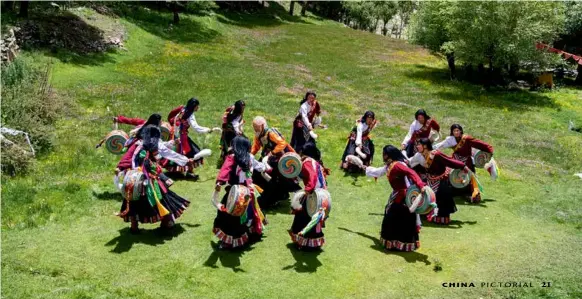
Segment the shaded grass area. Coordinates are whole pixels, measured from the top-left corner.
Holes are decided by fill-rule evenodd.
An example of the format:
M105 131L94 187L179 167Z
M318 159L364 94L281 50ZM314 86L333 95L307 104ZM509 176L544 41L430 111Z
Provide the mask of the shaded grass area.
M52 82L59 93L77 100L84 111L59 122L57 151L38 162L38 170L26 178L2 179L2 297L9 298L186 298L194 296L202 298L290 298L310 296L329 298L457 297L468 298L557 298L582 296L579 265L581 245L580 181L571 174L582 170L581 135L566 130L568 119L582 123L581 91L567 88L550 94L482 92L480 87L446 80L446 64L414 46L309 18L273 22L261 16L243 15L239 21L233 15L183 16L184 25L166 32L171 15L144 10L120 19L129 32L127 51L109 55L113 60L93 65L57 62ZM327 243L322 252L300 252L291 247L287 231L292 221L287 202L266 213L270 223L263 239L245 250L230 252L218 251L210 231L215 212L209 202L213 189L219 135L191 135L198 144L215 152L200 171L200 182L178 181L172 190L193 201L173 232L165 232L152 225L145 225L142 235L129 235L127 225L112 214L119 209L121 198L112 187L112 172L119 158L93 147L111 128L111 117L118 114L145 118L154 111L164 115L194 95L202 102L196 119L204 126L219 126L223 109L242 97L247 102L247 122L261 113L289 139L291 124L306 89L315 89L325 112L323 118L331 129L318 131L324 162L334 170L328 181L335 205L325 228ZM493 144L502 173L499 182L489 182L484 171L478 171L485 188L485 200L479 206L457 201L458 210L449 226L424 225L418 253L386 253L379 245L379 229L390 188L386 180L345 175L337 169L349 130L367 108L375 111L380 123L373 136L377 149L386 144L400 144L416 110L422 106L445 128L459 121L468 133ZM531 289L474 288L442 288L442 282L528 281L537 286ZM36 63L48 58L39 53L28 53L27 58ZM552 288L540 288L541 281L552 281ZM381 165L380 149L373 164ZM437 259L442 271L434 272Z

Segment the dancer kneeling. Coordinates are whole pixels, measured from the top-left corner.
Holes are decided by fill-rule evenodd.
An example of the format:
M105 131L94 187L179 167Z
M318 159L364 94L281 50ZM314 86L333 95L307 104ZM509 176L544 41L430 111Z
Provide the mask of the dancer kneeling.
M433 150L432 143L428 138L422 138L416 141L416 148L417 152L409 161L410 167L422 166L426 171L426 180L428 184L436 194L436 198L437 208L431 213L427 215L427 220L434 223L447 224L450 222L450 214L455 213L457 210L452 194L449 178L449 168L456 169L463 169L464 173L469 173L469 168L463 163L447 156L438 150Z
M386 145L383 150L383 158L385 166L377 168L371 167L365 167L366 175L376 178L385 174L393 190L385 209L381 232L381 242L386 249L391 249L403 251L413 251L420 247L419 234L420 228L415 211L423 195L417 196L410 207L407 206L405 200L409 186L407 180L422 190L421 194L425 194L425 185L417 174L405 164L406 159L399 149L391 145Z
M343 154L341 168L353 172L360 172L363 166L369 166L372 162L374 154L374 146L373 142L370 138L370 133L377 123L375 119L375 114L371 111L366 111L362 118L357 121L350 134L348 137L348 142Z
M120 211L117 215L121 217L127 222L131 222L131 231L134 233L138 232L138 222L145 223L154 223L162 220L161 227L171 227L176 219L182 214L190 202L170 190L158 161L161 159L160 151L170 151L160 141L161 132L155 125L148 125L142 128L141 135L142 139L135 150L134 165L133 169L128 171L125 175L123 186L123 191L125 198ZM181 166L189 162L187 158L174 152L172 155L165 155Z
M232 149L226 157L217 178L215 190L213 197L213 203L217 210L217 215L214 221L213 233L217 236L220 241L220 248L233 248L240 247L248 243L250 237L260 238L266 221L256 198L251 175L254 170L261 172L265 172L265 165L255 160L250 153L250 142L244 137L238 136L233 139L231 146ZM225 195L219 203L218 198L221 186L227 184Z
M323 166L318 162L322 156L314 143L306 143L302 150L302 167L300 177L304 183L304 190L296 193L291 204L292 212L295 216L292 226L289 232L293 242L299 247L319 248L326 243L322 229L325 225L325 221L329 215L331 200L327 188Z

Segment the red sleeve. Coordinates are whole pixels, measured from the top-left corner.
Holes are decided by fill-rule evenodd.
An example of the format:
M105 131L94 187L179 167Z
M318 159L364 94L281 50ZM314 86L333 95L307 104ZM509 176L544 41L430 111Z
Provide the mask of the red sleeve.
M435 130L435 131L440 132L440 126L436 120L432 119L431 120L430 127Z
M490 145L478 139L471 137L469 137L467 141L469 141L471 147L484 151L484 152L493 153L493 147Z
M172 125L174 125L175 116L183 109L183 106L179 106L179 107L173 109L168 115L168 122Z
M413 170L410 168L406 166L398 164L400 165L395 166L398 167L413 184L422 189L425 185L422 181L418 174Z
M228 155L225 159L225 160L220 170L216 180L216 183L222 185L226 184L229 180L230 172L235 165L234 155Z
M439 156L443 164L447 167L455 169L462 169L466 166L465 165L464 163L446 155L439 151L437 155ZM437 158L437 156L434 157Z
M304 183L305 187L304 189L306 193L309 193L313 191L317 185L317 175L315 169L313 169L311 162L304 162L302 167L301 174L302 179Z
M136 126L142 125L147 122L146 121L146 120L139 118L129 118L122 115L119 115L117 118L117 122L122 124L126 124Z

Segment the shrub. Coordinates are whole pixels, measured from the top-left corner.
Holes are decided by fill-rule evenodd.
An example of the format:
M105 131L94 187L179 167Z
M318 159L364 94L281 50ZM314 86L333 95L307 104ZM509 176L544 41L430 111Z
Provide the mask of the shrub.
M19 57L10 64L2 66L2 81L1 126L12 129L27 132L36 154L48 152L53 147L54 129L54 124L65 106L63 101L56 96L49 85L50 64L43 68L33 67ZM3 140L1 145L2 155L1 167L3 172L13 175L26 172L33 158L28 144L23 136L3 135L9 140Z

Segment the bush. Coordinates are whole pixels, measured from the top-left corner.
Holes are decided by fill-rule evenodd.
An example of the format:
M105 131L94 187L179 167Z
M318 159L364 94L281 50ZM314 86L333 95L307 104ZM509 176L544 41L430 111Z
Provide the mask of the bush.
M208 13L219 7L217 6L215 2L211 1L188 1L185 5L185 11L186 13L195 14L203 14Z
M18 58L10 64L2 67L2 75L1 80L2 86L1 121L2 127L27 132L36 154L46 153L52 148L54 135L54 124L65 107L64 102L53 93L49 84L50 64L42 69L29 66L23 59ZM9 140L3 140L1 145L2 155L1 167L3 172L12 175L26 172L33 158L32 154L24 136L3 135Z

